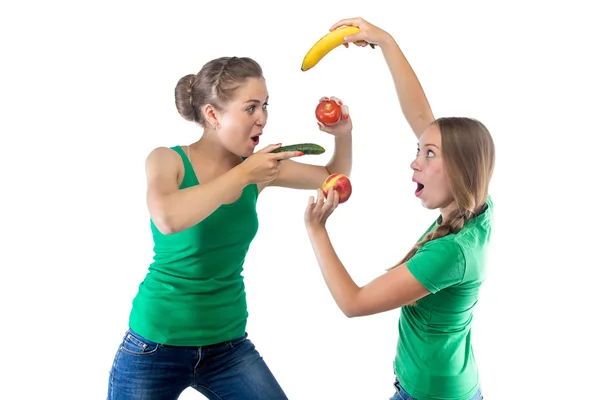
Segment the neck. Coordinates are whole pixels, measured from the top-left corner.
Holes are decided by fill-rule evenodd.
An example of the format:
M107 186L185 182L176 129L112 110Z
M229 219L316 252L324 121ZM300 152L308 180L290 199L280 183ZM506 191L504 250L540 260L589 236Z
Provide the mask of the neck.
M227 149L218 141L214 132L207 132L206 129L203 135L197 142L190 145L191 150L198 155L204 160L222 167L229 169L234 167L242 161L241 157L231 152Z

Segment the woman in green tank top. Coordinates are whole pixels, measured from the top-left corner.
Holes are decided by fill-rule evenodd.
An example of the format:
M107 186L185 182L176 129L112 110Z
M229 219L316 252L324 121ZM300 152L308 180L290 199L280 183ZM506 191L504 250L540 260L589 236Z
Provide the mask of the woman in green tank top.
M318 262L327 285L337 304L348 317L364 316L401 308L398 330L399 336L394 363L396 391L391 400L426 400L430 399L477 400L482 399L478 369L471 344L471 322L481 286L486 276L486 251L491 235L493 206L488 190L495 162L494 142L486 127L479 121L467 118L434 118L426 97L411 67L391 35L360 18L340 20L332 28L347 25L358 26L361 32L347 38L348 42L358 41L357 45L364 46L370 43L379 45L391 71L402 110L418 141L417 155L411 166L416 187L415 195L427 209L439 209L441 216L429 226L402 260L384 274L362 287L357 286L337 256L325 227L327 219L338 205L339 194L331 192L325 197L319 188L316 198L311 197L305 212L305 223Z
M251 58L223 57L207 62L198 73L183 76L175 87L175 104L182 117L204 129L201 138L189 146L160 147L153 150L146 159L147 198L154 244L154 260L133 301L128 328L115 356L109 379L108 399L176 399L187 387L193 387L210 399L232 400L287 399L285 395L246 333L247 307L242 271L247 251L258 229L256 202L258 194L269 185L300 189L317 189L331 173L351 174L352 124L347 108L339 99L331 98L342 106L342 117L337 124L325 126L319 123L320 130L335 136L335 152L326 167L295 162L291 159L303 155L300 151L274 152L281 144L267 146L257 151L267 120L268 93L261 67Z

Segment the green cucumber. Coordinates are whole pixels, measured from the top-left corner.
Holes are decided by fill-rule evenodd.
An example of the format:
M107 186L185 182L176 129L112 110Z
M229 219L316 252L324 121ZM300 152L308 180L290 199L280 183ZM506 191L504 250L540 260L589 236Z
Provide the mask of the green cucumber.
M275 153L291 151L298 151L302 152L306 155L317 155L322 154L326 151L322 146L312 143L299 143L301 144L296 144L284 146L278 148L272 151L272 153Z

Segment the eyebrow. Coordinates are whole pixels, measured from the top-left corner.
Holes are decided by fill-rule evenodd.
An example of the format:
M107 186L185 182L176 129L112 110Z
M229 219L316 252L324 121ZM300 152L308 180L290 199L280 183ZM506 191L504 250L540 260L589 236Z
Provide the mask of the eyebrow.
M436 145L431 143L427 143L423 145L426 146L431 146L435 147L439 149L440 148ZM419 144L416 145L419 146Z
M244 104L249 103L260 103L260 100L255 99L251 99L246 101L245 100ZM265 101L265 102L268 101L269 98L268 95Z

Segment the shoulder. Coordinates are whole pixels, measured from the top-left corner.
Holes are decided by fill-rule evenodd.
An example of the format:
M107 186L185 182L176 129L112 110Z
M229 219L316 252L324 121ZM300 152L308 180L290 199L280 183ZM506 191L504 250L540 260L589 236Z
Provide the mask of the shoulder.
M455 241L452 235L425 242L410 259L406 263L407 268L420 283L428 289L431 293L435 293L447 287L460 283L463 279L466 269L466 262L462 247Z
M145 161L146 169L148 173L159 170L162 171L171 171L175 170L178 171L183 167L183 163L181 155L181 148L178 146L170 147L160 146L151 150L147 156Z
M160 162L160 163L177 161L181 161L181 153L182 149L178 146L169 147L161 146L153 149L149 152L146 158L146 163L155 163Z
M458 262L463 260L463 250L461 244L456 239L455 235L449 235L425 243L417 250L417 254L421 253L421 255L430 258L441 258L453 263Z

